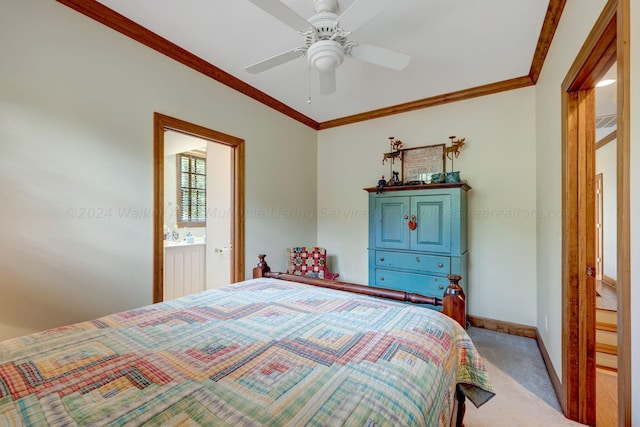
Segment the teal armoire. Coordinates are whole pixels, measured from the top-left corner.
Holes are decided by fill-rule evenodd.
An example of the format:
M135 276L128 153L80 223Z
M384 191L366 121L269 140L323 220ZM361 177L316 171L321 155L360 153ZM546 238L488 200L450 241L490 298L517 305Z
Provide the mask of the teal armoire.
M468 283L467 210L467 192L471 189L466 182L408 186L397 186L387 187L379 195L376 188L365 188L369 193L369 285L417 293L441 298L449 283L447 274L456 274L462 276L460 284L467 295Z

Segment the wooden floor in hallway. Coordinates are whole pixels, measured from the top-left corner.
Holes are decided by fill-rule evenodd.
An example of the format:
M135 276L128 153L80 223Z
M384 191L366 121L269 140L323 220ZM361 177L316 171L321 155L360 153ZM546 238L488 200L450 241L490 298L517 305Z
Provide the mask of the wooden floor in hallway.
M618 427L617 391L617 373L613 371L597 368L596 373L596 427Z
M617 307L617 292L613 287L606 284L600 280L597 280L596 283L596 307L606 309L610 309L615 310Z
M598 367L596 370L596 427L618 427L617 389L617 372L613 369ZM596 300L596 305L597 309L608 311L615 316L615 312L617 307L617 296L616 289L598 280L596 284L597 295ZM618 328L614 326L608 329L614 333ZM609 357L615 357L614 355ZM612 366L615 366L615 362Z

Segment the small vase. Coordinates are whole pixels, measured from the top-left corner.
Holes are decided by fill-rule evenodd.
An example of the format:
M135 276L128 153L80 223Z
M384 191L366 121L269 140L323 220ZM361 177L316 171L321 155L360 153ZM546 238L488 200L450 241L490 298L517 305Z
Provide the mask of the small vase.
M446 177L444 173L433 173L431 180L432 183L441 183L445 182Z
M447 172L446 175L446 181L447 183L451 183L460 182L460 175L459 171L453 171L451 172Z

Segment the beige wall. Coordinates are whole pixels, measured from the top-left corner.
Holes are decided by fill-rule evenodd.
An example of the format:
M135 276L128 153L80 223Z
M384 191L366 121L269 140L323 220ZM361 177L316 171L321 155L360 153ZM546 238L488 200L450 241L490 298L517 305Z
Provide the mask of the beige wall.
M288 214L292 212L316 210L316 132L294 121L103 26L57 2L37 0L0 0L2 14L0 29L0 178L2 241L0 248L0 340L151 303L152 283L153 145L153 115L156 111L244 139L246 143L246 270L248 275L257 260L255 255L266 251L274 268L284 268L284 248L293 241L316 243L316 217Z
M596 174L602 174L603 192L603 274L612 279L617 280L617 187L616 183L617 177L617 164L616 151L617 141L613 140L596 151Z
M454 165L473 188L469 193L469 314L529 325L536 325L536 314L535 145L535 92L533 88L525 88L456 103L321 131L318 137L318 242L336 256L332 269L340 273L343 280L367 283L368 209L368 194L362 188L375 186L381 175L389 176L389 166L381 164L383 153L389 151L389 135L402 140L405 148L409 148L449 142L450 134L466 138L466 144Z

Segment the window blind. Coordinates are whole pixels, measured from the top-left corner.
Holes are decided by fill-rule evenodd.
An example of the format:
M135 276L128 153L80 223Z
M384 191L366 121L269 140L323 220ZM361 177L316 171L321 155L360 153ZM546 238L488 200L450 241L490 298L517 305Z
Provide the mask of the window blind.
M178 156L178 198L179 202L178 217L178 226L204 226L206 223L206 158L192 153L180 153Z

